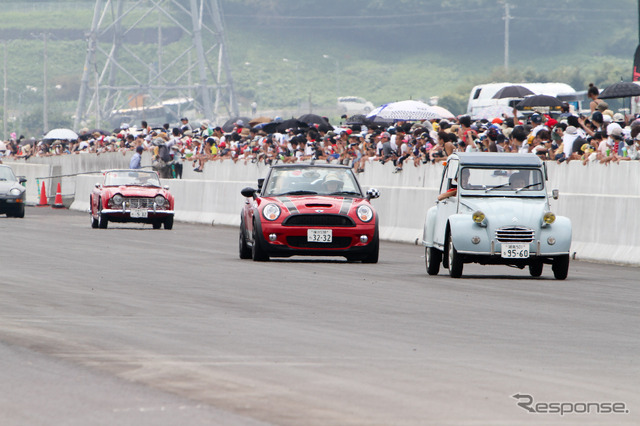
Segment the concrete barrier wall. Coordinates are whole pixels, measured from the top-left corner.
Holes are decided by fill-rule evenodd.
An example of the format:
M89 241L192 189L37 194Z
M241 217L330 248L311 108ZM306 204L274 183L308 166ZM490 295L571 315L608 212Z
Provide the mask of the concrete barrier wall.
M578 259L640 265L640 222L636 218L640 209L640 162L634 161L608 165L594 164L583 166L580 162L562 163L548 162L549 180L548 188L560 190L560 200L551 200L552 211L558 215L570 217L573 225L573 238L572 251ZM381 198L372 201L380 216L380 236L386 240L414 243L421 239L424 220L427 209L434 205L443 169L442 164L428 164L417 167L407 163L401 173L394 173L392 164L371 163L358 177L364 189L375 187L381 192ZM257 187L257 179L265 176L269 168L263 164L226 161L206 163L203 173L194 172L191 162L185 163L182 180L170 180L163 182L170 186L176 199L176 217L178 221L235 226L239 224L239 214L244 199L240 194L240 189L246 186ZM88 195L99 176L91 177L84 176L77 179L76 201L71 208L82 210L88 209ZM108 154L105 158L87 156L82 167L74 166L74 170L81 172L101 169L111 161L123 168L122 154ZM73 163L74 155L59 163L63 174L69 173L67 162ZM119 156L108 161L107 156ZM90 158L96 159L96 163L91 163Z
M46 190L49 197L54 197L56 192L57 183L61 182L61 189L63 196L67 197L76 193L76 179L75 175L79 173L98 172L103 170L128 168L132 152L126 152L125 155L115 152L98 155L90 154L80 154L42 157L31 157L27 159L18 159L12 162L12 166L25 165L25 166L37 164L50 167L50 171L36 177L40 178L50 176L65 176L58 178L45 180ZM142 166L151 166L151 155L147 153L143 154Z

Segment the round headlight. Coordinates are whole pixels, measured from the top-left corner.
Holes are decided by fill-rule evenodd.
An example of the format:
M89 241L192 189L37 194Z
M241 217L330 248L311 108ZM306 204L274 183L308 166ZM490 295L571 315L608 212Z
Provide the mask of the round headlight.
M269 204L264 207L264 208L262 212L265 219L272 221L276 220L280 215L281 211L279 207L275 204Z
M164 206L167 200L161 195L157 195L154 199L155 202L157 206L162 207Z
M549 224L551 224L555 222L556 218L555 214L554 214L551 212L546 212L543 218L544 223Z
M366 205L362 205L358 207L357 211L357 215L359 219L363 222L368 222L372 220L373 216L373 212L371 208Z
M121 205L123 202L124 201L124 197L122 195L118 194L117 194L113 196L112 199L113 204L117 205Z
M485 215L484 213L480 211L475 211L472 216L472 220L476 223L482 223L485 219Z
M13 188L8 192L13 196L19 196L21 194L21 190L17 188Z

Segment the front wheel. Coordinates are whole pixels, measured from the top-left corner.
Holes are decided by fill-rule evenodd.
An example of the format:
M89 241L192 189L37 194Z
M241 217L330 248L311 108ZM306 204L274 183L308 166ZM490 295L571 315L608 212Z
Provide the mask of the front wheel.
M442 252L434 247L425 247L425 258L426 268L428 275L436 275L439 273L440 265L442 261Z
M463 262L462 257L457 251L454 246L452 241L449 238L448 249L448 265L449 273L452 278L459 278L462 276L463 268Z
M370 250L367 255L365 255L362 259L362 263L377 263L379 258L379 239L376 234L373 241L369 244L370 248Z
M529 264L529 271L531 276L534 277L540 277L543 271L543 268L544 264L540 261L534 261L533 263Z
M173 226L174 221L174 217L172 216L168 216L164 221L164 229L167 230L171 230Z
M251 248L247 244L245 236L244 223L245 222L241 221L239 235L239 255L240 259L252 259L252 252Z
M269 257L266 251L262 247L261 241L261 237L256 231L257 227L254 223L253 234L252 259L255 261L268 261Z
M559 280L563 280L567 278L568 274L569 264L570 259L569 258L569 254L562 255L554 258L552 266L553 273L555 278Z
M24 218L25 214L25 205L21 203L16 206L14 211L13 213L13 217L18 218Z
M100 210L98 213L98 227L101 229L106 229L108 226L108 220L107 216L102 213L102 208L100 208ZM101 200L98 201L99 205L101 206L102 204Z

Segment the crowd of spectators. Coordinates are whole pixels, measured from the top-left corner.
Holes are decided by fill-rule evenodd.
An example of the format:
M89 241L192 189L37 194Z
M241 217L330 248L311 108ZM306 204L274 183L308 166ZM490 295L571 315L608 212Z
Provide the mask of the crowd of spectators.
M589 88L590 114L581 115L570 112L567 104L561 112L550 114L539 112L524 115L514 109L511 115L479 120L464 115L454 119L440 119L411 122L378 123L372 122L330 127L310 123L308 127L291 128L270 134L239 119L229 132L204 121L194 128L186 117L175 128L167 124L160 128L151 128L144 120L139 127L122 126L110 135L82 129L76 141L44 141L26 140L13 134L10 140L0 143L0 157L27 158L33 156L101 154L107 152L135 152L129 165L132 169L140 167L142 153L151 152L153 166L164 178L181 177L183 167L191 167L199 173L208 163L225 160L270 164L314 160L350 165L359 174L372 162L392 162L396 174L408 165L417 166L443 160L454 152L505 152L534 153L542 159L560 163L574 161L607 163L640 159L640 118L611 112L607 103L597 97L597 89L593 86Z

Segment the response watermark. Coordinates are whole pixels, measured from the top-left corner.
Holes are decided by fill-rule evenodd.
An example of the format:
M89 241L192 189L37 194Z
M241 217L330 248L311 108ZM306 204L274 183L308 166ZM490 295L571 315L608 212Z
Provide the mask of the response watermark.
M557 414L561 416L572 414L580 415L581 414L628 414L629 410L626 403L617 401L613 402L536 402L532 395L516 393L512 398L516 398L518 406L530 413L539 414Z

